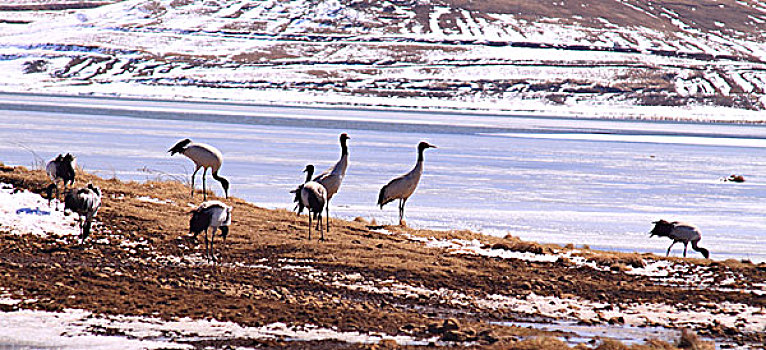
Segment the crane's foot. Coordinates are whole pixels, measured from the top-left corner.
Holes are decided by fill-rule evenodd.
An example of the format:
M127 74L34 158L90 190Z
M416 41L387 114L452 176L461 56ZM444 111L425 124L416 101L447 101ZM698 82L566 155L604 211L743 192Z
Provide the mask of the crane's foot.
M407 225L406 220L403 220L403 219L399 221L399 226L406 227L407 227Z

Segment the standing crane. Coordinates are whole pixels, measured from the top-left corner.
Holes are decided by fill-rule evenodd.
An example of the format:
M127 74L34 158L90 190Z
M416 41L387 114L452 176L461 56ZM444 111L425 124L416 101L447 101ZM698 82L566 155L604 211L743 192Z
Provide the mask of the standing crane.
M232 223L231 212L233 208L219 201L205 201L201 205L191 212L192 216L190 220L189 230L195 237L204 230L205 234L205 254L208 260L216 260L214 253L214 241L217 230L220 229L224 247L225 245L227 236L229 232L229 227ZM213 228L210 240L208 240L208 228Z
M75 190L69 190L65 196L65 210L68 209L78 214L78 219L81 232L81 244L89 235L91 230L92 222L98 211L101 205L102 194L99 188L89 183L86 187Z
M322 212L327 202L327 190L319 183L315 181L309 181L313 173L314 169L313 165L307 165L304 170L307 174L305 182L297 187L296 189L290 192L295 194L294 202L297 202L297 211L299 216L305 207L308 209L309 223L309 241L311 237L312 218L318 220L317 227L321 231L321 236L320 240L324 241L324 229L321 222L322 216Z
M217 174L223 162L223 157L220 151L214 147L210 145L202 143L194 143L188 138L180 141L167 151L172 155L180 153L192 160L196 167L191 179L191 197L194 193L194 179L199 169L204 168L202 176L203 186L203 200L206 200L206 173L209 167L211 169L213 178L221 183L225 193L225 197L228 198L229 181Z
M668 256L673 245L679 242L684 243L684 251L683 256L686 257L687 250L687 246L691 241L692 249L699 252L707 259L709 258L709 251L704 248L698 247L698 243L701 239L701 235L699 229L692 225L676 221L670 222L663 220L653 222L655 226L650 233L650 238L654 236L667 237L673 240L667 251L666 256Z
M60 194L58 183L63 181L63 189L66 191L67 184L73 185L75 178L76 158L68 152L66 155L59 154L58 156L47 163L46 167L46 171L53 183L46 188L49 201L49 205L53 197L53 191L55 190L56 194L56 198L58 198Z
M404 225L404 210L407 199L414 193L423 172L424 151L429 148L438 148L426 142L420 142L417 147L418 153L417 161L415 166L411 171L392 180L380 189L377 205L382 209L384 205L396 199L399 199L399 225Z
M341 149L341 156L336 164L317 176L312 180L322 185L326 190L327 197L326 202L326 228L329 232L329 204L331 199L338 191L344 178L348 164L348 155L347 140L351 138L346 133L342 133L339 137Z

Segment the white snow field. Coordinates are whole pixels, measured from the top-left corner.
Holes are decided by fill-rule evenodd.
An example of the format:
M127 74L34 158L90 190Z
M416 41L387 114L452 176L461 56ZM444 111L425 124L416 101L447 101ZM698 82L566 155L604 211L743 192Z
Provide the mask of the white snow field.
M396 222L396 206L378 209L375 204L380 187L393 177L410 170L415 162L417 141L427 140L440 148L426 151L425 170L420 186L407 205L406 220L411 227L442 229L468 229L499 236L510 234L534 241L580 245L613 250L664 253L671 241L647 235L655 219L688 221L700 227L703 235L700 245L711 250L713 259L748 259L755 262L766 261L766 223L763 219L766 169L761 163L766 129L751 125L625 121L576 120L556 118L507 117L396 112L295 108L73 98L54 107L59 113L47 111L28 97L30 106L2 111L6 118L0 126L0 153L5 163L31 166L62 152L73 152L86 170L108 178L114 176L126 180L170 179L188 182L192 163L182 156L170 157L166 150L182 137L213 144L223 152L226 161L220 173L232 182L231 194L269 208L293 208L289 191L302 181L304 165L313 164L321 171L339 159L338 134L349 132L350 163L347 176L338 195L332 201L331 215L349 219L359 216L384 224ZM219 120L223 123L199 121L112 116L108 114L145 115L151 117ZM721 181L731 174L743 174L746 180L743 184ZM211 188L221 194L219 183L208 181ZM683 246L676 245L672 255L680 256ZM78 104L89 104L93 110L78 109ZM250 114L238 119L237 113Z

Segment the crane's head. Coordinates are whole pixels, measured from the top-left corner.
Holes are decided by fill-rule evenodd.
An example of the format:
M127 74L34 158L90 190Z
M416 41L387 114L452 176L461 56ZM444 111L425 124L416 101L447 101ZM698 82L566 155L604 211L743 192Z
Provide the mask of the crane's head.
M74 162L76 157L72 155L69 153L68 153L62 157L62 160L70 163L73 162Z
M99 187L95 186L91 183L88 183L87 188L93 192L99 197L101 197L101 191Z
M345 142L346 140L351 139L347 134L348 133L342 133L340 136L340 140L341 142Z
M187 146L191 143L191 140L187 138L176 143L173 147L168 150L169 154L170 152L172 157L175 153L182 153L186 147Z
M311 181L311 177L313 176L315 169L313 165L309 164L310 165L306 165L305 169L302 171L306 173L305 183Z
M422 152L424 150L428 148L437 148L437 147L426 142L423 141L418 144L418 150Z
M664 237L668 237L674 228L675 224L664 220L654 221L655 226L650 233L650 237L657 236Z

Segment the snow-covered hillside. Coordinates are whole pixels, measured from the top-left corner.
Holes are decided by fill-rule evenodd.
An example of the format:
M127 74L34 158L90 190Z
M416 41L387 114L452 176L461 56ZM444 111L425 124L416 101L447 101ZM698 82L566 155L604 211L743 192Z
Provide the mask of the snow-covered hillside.
M616 116L682 117L720 119L708 111L710 106L732 107L716 113L752 120L753 111L766 109L766 43L763 35L766 24L766 2L749 0L691 1L588 0L578 1L384 1L324 0L263 1L247 0L50 0L23 0L0 6L0 89L7 91L86 93L177 98L213 98L254 102L347 104L377 106L429 107Z

